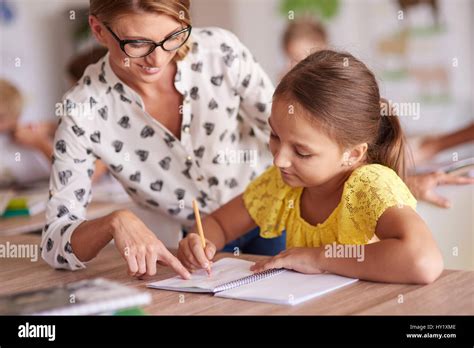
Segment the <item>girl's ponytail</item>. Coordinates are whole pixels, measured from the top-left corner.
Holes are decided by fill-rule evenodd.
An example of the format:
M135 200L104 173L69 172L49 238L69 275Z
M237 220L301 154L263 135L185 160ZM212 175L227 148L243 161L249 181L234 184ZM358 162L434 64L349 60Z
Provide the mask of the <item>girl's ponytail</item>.
M369 145L368 154L371 163L378 163L384 165L393 169L402 179L406 179L406 142L400 122L397 115L395 115L389 103L386 99L382 98L380 100L380 117L378 133L375 143Z

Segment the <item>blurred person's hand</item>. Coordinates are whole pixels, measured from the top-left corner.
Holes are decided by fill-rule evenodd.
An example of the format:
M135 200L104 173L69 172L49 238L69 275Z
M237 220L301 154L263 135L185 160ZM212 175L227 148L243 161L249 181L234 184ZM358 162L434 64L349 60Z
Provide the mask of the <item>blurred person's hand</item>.
M95 168L94 172L92 176L92 182L95 183L100 181L104 175L108 173L108 168L106 164L102 161L101 160L97 160L95 164Z
M413 159L415 163L422 163L431 159L435 157L435 156L439 151L439 139L435 137L428 136L419 140L419 141L416 147L413 151Z
M435 187L446 185L459 185L474 184L474 178L471 178L449 174L442 172L434 172L432 173L415 175L407 177L406 183L417 200L421 200L443 208L448 208L451 206L451 202L447 199L441 196L434 191Z
M419 138L415 138L410 140L413 156L415 163L421 163L430 160L437 154L447 149L460 145L474 142L474 123L472 123L456 131L447 133L442 135L431 136L427 136Z
M17 125L17 126L13 133L13 138L15 142L19 144L36 150L41 152L47 159L51 158L53 150L52 149L52 139L51 135L52 129L51 125L48 123L38 123L40 124Z
M49 123L40 123L36 124L17 125L17 126L13 134L15 142L27 147L33 147L37 148L46 141L51 141L51 129Z

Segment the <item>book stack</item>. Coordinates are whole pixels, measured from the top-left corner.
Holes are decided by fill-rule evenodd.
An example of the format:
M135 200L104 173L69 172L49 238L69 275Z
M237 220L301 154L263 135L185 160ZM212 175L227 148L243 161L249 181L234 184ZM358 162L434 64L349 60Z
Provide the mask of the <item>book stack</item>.
M97 278L95 279L85 280L38 290L18 293L0 296L0 315L80 315L111 314L128 315L142 313L136 309L151 303L151 296L149 293L140 291L103 278Z

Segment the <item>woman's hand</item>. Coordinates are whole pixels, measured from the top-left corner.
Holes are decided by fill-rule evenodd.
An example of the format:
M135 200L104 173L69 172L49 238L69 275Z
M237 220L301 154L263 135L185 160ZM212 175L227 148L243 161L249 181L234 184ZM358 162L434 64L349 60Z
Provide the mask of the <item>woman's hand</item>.
M178 259L182 262L184 266L192 272L196 270L201 268L208 269L212 263L211 261L214 257L216 252L216 245L207 239L206 240L206 248L204 249L199 235L196 233L190 233L180 241L177 255Z
M290 248L273 257L256 262L251 268L252 271L257 272L261 272L269 269L278 268L284 268L307 274L315 274L324 272L319 265L319 255L323 249L321 248Z
M127 262L128 266L128 271L131 276L139 277L146 274L151 276L156 274L156 262L170 267L184 279L190 279L190 274L177 258L171 254L159 239L147 227L136 215L127 210L121 210L116 212L113 224L112 234L116 247Z
M427 202L443 208L449 208L451 204L449 200L441 196L434 191L436 187L444 185L459 185L474 184L474 178L470 178L466 177L453 175L442 172L436 172L432 173L409 176L406 180L408 186L415 197L419 200L425 201Z

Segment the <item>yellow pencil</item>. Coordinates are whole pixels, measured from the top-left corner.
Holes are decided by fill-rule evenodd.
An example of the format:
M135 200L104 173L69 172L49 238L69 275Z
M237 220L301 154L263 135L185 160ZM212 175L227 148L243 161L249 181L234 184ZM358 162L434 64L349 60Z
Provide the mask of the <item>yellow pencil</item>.
M201 239L201 243L204 250L206 246L206 241L203 230L198 206L196 200L193 199L192 203L197 227L199 235ZM207 271L209 275L211 274L211 270L210 266L208 266Z

